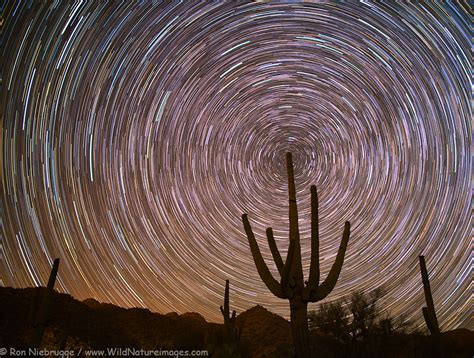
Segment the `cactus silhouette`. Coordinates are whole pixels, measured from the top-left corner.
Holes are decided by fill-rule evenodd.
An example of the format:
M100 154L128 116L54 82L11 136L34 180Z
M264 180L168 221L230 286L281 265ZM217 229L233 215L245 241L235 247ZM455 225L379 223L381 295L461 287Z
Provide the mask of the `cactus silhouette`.
M220 306L221 312L224 318L224 325L226 332L227 337L232 341L240 340L241 329L236 326L236 313L235 309L230 317L229 300L229 280L226 280L224 299L224 306Z
M425 299L427 306L422 308L423 315L426 322L428 328L432 336L440 336L440 331L434 305L431 291L429 278L427 270L424 256L419 256L420 269L421 273L424 291Z
M40 346L43 337L44 331L49 319L50 313L51 299L53 291L54 286L56 279L59 266L59 258L55 258L52 269L49 277L48 284L41 301L38 309L36 313L33 325L34 330L33 335L32 345L36 348Z
M341 270L350 234L350 223L346 220L341 243L334 263L326 279L320 285L319 244L318 199L316 187L311 185L311 261L308 281L304 281L302 269L300 238L298 223L298 217L292 157L291 153L287 153L286 158L288 178L289 204L289 247L285 263L284 264L275 242L272 229L268 228L266 232L269 245L275 263L281 278L280 283L275 279L269 270L262 256L246 214L242 214L242 220L248 239L253 258L259 275L270 291L276 296L283 299L288 299L290 304L292 334L297 357L310 357L309 336L307 313L307 306L309 302L316 302L322 300L332 291L335 286Z

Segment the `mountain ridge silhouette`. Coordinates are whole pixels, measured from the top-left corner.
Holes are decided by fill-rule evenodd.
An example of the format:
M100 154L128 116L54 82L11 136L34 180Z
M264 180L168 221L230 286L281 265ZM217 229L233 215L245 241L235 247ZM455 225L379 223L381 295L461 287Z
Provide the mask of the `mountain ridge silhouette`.
M219 339L222 335L223 324L207 322L203 316L194 312L180 314L173 312L165 314L156 313L144 308L124 308L108 303L102 303L92 298L79 301L70 295L53 291L51 317L47 325L41 346L52 349L77 349L82 348L105 349L109 347L148 349L175 349L204 350L222 343ZM288 357L293 355L290 323L285 319L263 307L258 305L238 314L236 323L242 330L241 341L246 350L242 357ZM46 288L20 288L0 287L0 347L12 347L21 349L29 347L33 332L31 324L35 308L35 300ZM457 329L443 333L443 339L459 353L452 356L459 357L469 356L463 352L472 352L474 332L467 329ZM319 332L312 331L312 339L323 348L322 353L331 357L331 339ZM429 337L423 335L421 344L426 344ZM405 338L414 344L419 344L407 335Z

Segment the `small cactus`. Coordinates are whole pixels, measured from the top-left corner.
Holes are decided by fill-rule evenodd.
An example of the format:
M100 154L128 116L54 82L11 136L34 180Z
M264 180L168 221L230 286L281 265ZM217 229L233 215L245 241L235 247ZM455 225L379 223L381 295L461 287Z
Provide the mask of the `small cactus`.
M49 278L47 287L35 316L33 323L34 330L32 344L34 348L39 347L41 343L45 329L49 319L50 313L51 298L53 293L53 290L57 275L59 266L59 258L56 258L53 265Z
M432 336L440 336L440 331L439 326L434 305L431 291L429 278L427 270L424 256L419 256L419 260L422 279L425 297L425 299L427 306L422 308L423 315L428 328Z
M232 341L240 340L241 330L239 327L236 327L236 313L235 309L230 317L229 300L229 280L226 280L224 299L224 306L220 306L221 312L224 318L224 325L226 332L227 337Z

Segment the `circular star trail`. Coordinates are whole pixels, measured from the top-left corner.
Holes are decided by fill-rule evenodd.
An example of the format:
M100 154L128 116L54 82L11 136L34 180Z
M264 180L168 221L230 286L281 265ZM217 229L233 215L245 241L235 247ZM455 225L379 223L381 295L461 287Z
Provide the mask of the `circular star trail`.
M225 278L231 281L231 307L239 312L259 304L288 318L288 302L272 296L258 276L239 217L247 212L271 271L278 277L263 233L271 225L283 256L288 246L288 208L285 152L293 152L300 219L304 273L308 274L310 254L309 231L309 186L316 184L320 195L321 266L324 279L335 258L345 219L352 222L352 234L339 282L327 300L333 300L357 290L385 289L382 305L394 315L405 313L420 326L424 326L420 308L425 305L417 255L425 254L440 328L473 327L470 315L470 211L471 185L470 38L468 9L458 4L253 4L186 2L127 4L77 3L11 3L3 7L1 116L2 136L2 232L0 251L0 285L18 287L45 285L53 258L62 258L57 289L80 299L90 297L128 307L141 306L162 313L196 311L212 321L219 321Z

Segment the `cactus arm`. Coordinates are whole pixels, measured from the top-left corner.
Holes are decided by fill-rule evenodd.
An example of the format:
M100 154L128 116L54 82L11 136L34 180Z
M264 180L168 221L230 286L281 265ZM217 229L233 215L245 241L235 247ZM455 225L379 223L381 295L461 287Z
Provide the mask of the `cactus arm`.
M433 300L431 291L429 278L427 270L424 256L419 256L420 269L421 273L424 291L427 307L423 307L423 315L427 324L428 328L432 335L439 335L440 333L439 325L437 319Z
M282 271L281 280L281 287L286 296L290 295L291 288L289 282L289 278L291 273L292 263L294 256L294 252L296 248L296 245L295 240L290 240L290 243L284 267Z
M424 291L426 303L427 303L427 308L428 310L430 306L434 306L433 299L432 301L432 296L430 286L429 278L427 270L424 256L419 256L420 269L421 273Z
M433 332L433 327L432 322L428 313L428 311L427 307L423 307L422 310L423 316L425 320L427 326L430 332Z
M311 259L309 276L308 283L308 288L307 290L311 291L316 290L319 284L320 277L319 256L319 226L318 203L318 196L316 187L313 185L311 188Z
M289 208L289 227L290 245L293 239L294 241L295 249L293 254L291 274L301 281L301 285L303 285L303 276L301 258L301 252L299 240L299 232L298 217L296 197L296 192L293 167L292 154L288 152L286 156L287 171L288 177Z
M284 264L274 239L272 228L267 228L266 233L269 246L272 253L273 258L279 272L282 276Z
M227 319L229 316L229 280L226 280L225 290L224 299L224 314Z
M48 282L47 289L49 292L52 292L56 279L59 266L59 258L56 258L54 261L53 265L49 278Z
M42 299L35 318L33 326L34 330L32 341L32 346L36 348L40 346L43 336L46 325L47 325L50 314L50 308L53 292L55 281L56 280L60 261L58 257L54 261L49 278L48 283L46 290Z
M259 275L262 280L266 285L271 292L276 296L280 298L286 298L284 296L279 282L275 280L268 268L261 254L257 243L248 219L247 214L243 214L242 219L249 243L252 255Z
M329 274L317 290L312 292L309 298L309 302L315 302L324 299L332 290L335 286L337 282L344 260L346 250L350 235L350 222L346 221L344 230L340 246L334 263L330 270Z

